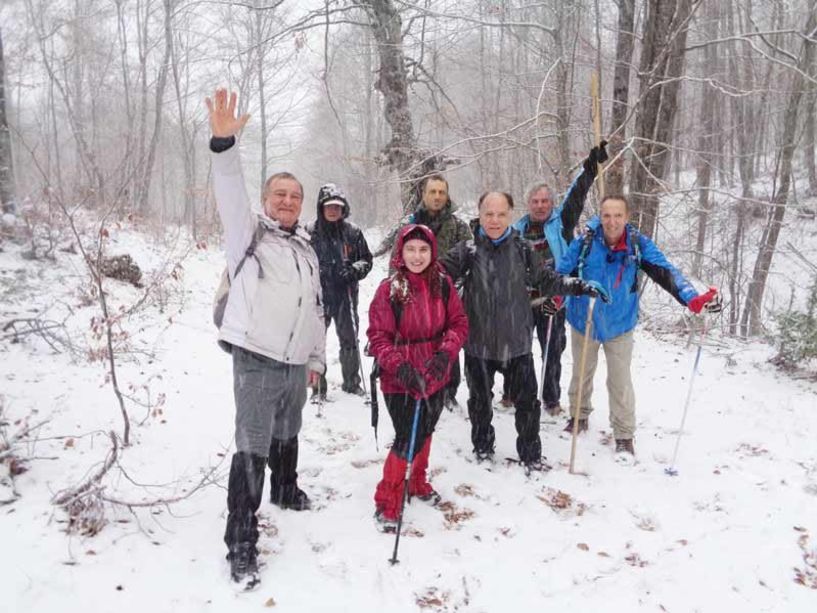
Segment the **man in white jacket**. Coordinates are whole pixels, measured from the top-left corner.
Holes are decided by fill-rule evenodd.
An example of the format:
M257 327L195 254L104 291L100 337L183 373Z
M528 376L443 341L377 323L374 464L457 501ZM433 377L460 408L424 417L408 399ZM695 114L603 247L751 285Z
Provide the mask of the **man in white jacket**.
M304 189L291 173L276 173L266 181L262 198L263 211L254 211L245 188L236 137L250 116L235 117L236 94L218 88L213 99L206 100L210 118L213 183L216 201L223 227L230 288L219 333L219 343L232 353L236 410L235 429L236 452L233 456L228 485L228 516L225 536L233 581L253 586L258 582L257 549L258 534L256 513L262 497L265 463L271 468L271 501L283 509L308 510L311 502L297 484L298 439L307 385L314 385L325 369L325 336L318 261L307 233L299 223Z

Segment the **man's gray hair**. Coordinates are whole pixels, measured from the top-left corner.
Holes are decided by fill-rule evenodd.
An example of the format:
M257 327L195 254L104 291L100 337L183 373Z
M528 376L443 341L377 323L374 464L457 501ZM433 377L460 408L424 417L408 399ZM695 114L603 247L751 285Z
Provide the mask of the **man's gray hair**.
M524 193L525 204L528 204L532 195L541 189L546 189L550 196L553 201L555 196L551 187L546 181L542 180L538 180L528 185Z

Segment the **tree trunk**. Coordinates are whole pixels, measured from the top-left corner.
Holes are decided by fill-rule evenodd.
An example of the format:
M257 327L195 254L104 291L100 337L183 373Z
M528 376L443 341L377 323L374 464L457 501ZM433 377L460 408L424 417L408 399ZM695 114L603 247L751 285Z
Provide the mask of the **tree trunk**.
M364 3L368 8L370 23L378 49L380 63L377 80L375 86L384 97L384 112L385 118L391 129L391 138L384 148L383 154L386 162L398 175L402 204L404 213L412 212L414 203L412 182L410 180L413 165L418 155L412 119L408 101L408 83L402 37L402 21L393 0L365 0Z
M678 102L678 97L684 65L684 49L686 42L688 22L692 12L701 0L649 0L644 25L640 69L640 88L642 101L636 122L635 134L636 140L635 151L638 161L633 166L630 185L631 217L645 235L652 237L656 228L658 216L658 194L661 190L660 181L664 178L668 164L668 150Z
M152 172L156 156L156 151L161 133L164 110L163 106L166 87L168 70L173 46L172 32L173 4L172 0L163 0L164 10L164 36L165 50L163 60L159 70L155 92L155 113L153 130L147 151L147 157L145 161L142 174L140 196L137 206L139 212L143 214L147 213L149 206L150 187L152 178ZM190 186L188 185L185 191L188 192Z
M618 5L619 9L615 67L613 82L613 94L612 113L610 129L610 157L615 158L622 150L625 137L624 123L628 112L630 69L634 44L634 32L635 0L619 0ZM624 183L624 161L623 156L606 167L604 174L606 194L622 194Z
M804 147L805 149L805 161L807 169L808 179L809 184L808 195L814 197L817 193L817 168L815 160L815 101L817 97L813 83L809 89L808 102L805 120L805 126L806 130Z
M761 309L769 271L784 217L791 183L792 163L796 145L799 110L806 86L803 72L813 73L814 45L809 38L817 22L815 10L812 6L804 33L804 40L797 66L798 71L793 72L789 97L785 113L777 179L778 188L773 199L773 205L761 239L760 246L753 273L748 289L740 326L742 336L756 335L760 333L762 324Z
M717 92L704 83L701 94L699 121L698 158L696 182L699 192L697 215L697 232L695 249L692 265L692 275L701 276L702 261L711 206L710 189L712 178L712 168L715 161L715 127L714 123ZM706 18L704 32L707 39L714 40L718 35L718 21L714 5L710 5L710 11ZM704 49L704 65L708 71L718 74L718 57L715 45L706 45Z
M16 206L11 141L6 109L5 82L5 68L2 38L2 31L0 31L0 204L4 213L15 212Z

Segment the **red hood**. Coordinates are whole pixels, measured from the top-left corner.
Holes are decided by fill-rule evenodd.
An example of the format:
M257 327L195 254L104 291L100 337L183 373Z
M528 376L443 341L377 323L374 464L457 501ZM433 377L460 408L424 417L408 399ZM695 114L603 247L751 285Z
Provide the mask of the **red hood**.
M397 239L395 252L390 265L396 270L400 270L406 268L402 256L402 251L406 236L416 229L422 231L429 240L432 252L430 266L434 265L437 260L437 243L436 238L432 231L427 226L419 224L409 224L402 228L399 232Z

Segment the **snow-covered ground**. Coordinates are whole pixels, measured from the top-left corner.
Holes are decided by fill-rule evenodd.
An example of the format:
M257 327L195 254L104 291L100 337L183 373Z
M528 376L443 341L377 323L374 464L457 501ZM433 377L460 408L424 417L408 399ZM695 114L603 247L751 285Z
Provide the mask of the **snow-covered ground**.
M262 503L263 584L257 592L236 595L229 584L222 540L233 412L230 358L217 347L209 309L223 261L214 247L191 250L162 313L154 305L124 323L133 351L120 362L119 381L140 398L166 396L157 412L130 404L133 442L104 482L108 496L135 502L184 495L215 467L214 480L177 504L146 509L108 509L109 523L97 537L67 536L64 513L50 503L52 495L96 470L109 450L108 430L122 431L118 408L101 363L56 354L36 337L17 344L0 343L0 386L10 435L23 425L14 422L32 413L31 423L48 420L22 452L32 458L15 482L20 499L0 507L0 611L157 611L249 611L271 606L283 611L495 611L580 608L590 611L816 611L817 595L817 384L783 377L765 362L774 351L766 345L739 343L714 335L705 343L677 465L678 477L667 476L697 348L674 336L639 331L633 364L638 406L637 465L628 468L614 462L607 416L603 357L597 375L590 431L578 441L578 476L567 473L570 442L562 433L563 418L542 417L541 434L552 472L527 478L518 466L502 461L515 455L512 411L496 412L497 463L489 468L473 463L466 414L445 412L435 434L431 457L432 481L447 503L442 511L415 501L406 510L407 533L400 543L399 565L389 565L394 538L375 531L372 496L392 432L386 413L381 408L380 449L376 450L367 405L341 391L336 337L329 333L330 398L320 419L308 403L301 438L300 482L318 508L301 514ZM45 308L72 314L67 325L77 340L88 335L95 305L82 307L76 289L84 277L80 257L60 253L57 264L26 262L12 249L0 254L1 320ZM124 230L112 236L112 252L128 250L148 270L160 265L164 247ZM135 301L140 292L109 280L110 297L118 304ZM382 258L363 286L361 303L366 306L386 266ZM565 388L573 361L569 348L564 357L563 384ZM799 568L811 588L796 583ZM458 397L463 407L468 393L463 384Z

